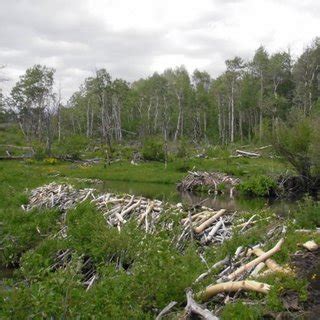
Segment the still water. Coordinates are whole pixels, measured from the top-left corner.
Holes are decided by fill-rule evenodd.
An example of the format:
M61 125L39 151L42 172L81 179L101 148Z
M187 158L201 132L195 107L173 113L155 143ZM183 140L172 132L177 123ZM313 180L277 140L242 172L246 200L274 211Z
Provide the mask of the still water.
M277 214L283 216L291 213L289 212L298 206L295 201L281 200L271 200L263 198L247 198L237 195L231 199L228 195L219 195L217 196L205 194L177 191L175 184L144 183L138 182L108 181L103 181L97 188L99 191L132 194L149 198L154 198L174 203L180 202L184 204L193 205L200 203L205 206L215 209L225 208L225 209L241 211L246 210L254 210L266 208L270 208Z

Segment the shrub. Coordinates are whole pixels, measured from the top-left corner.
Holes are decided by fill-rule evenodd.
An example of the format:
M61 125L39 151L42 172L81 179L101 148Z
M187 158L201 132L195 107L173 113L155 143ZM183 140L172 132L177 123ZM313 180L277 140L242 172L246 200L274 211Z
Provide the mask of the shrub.
M83 152L89 143L89 141L87 137L82 136L78 135L74 135L74 136L65 137L55 148L55 152L63 157L68 157L72 159L76 160L80 159L81 152Z
M56 158L45 158L43 161L43 163L49 165L54 165L58 163L56 162L58 162Z
M264 197L271 196L274 192L276 188L276 183L271 177L263 175L259 176L254 176L243 182L238 186L238 190L245 195L252 196L257 196Z
M183 158L187 157L188 153L188 143L186 139L181 139L179 142L176 156L179 158Z
M319 227L320 225L320 205L309 197L304 199L304 201L299 204L299 209L295 212L293 214L294 217L298 226L302 228L312 228Z
M154 138L149 138L151 139L146 140L143 146L142 150L142 154L145 160L156 161L164 161L165 159L164 147L163 142L158 139Z

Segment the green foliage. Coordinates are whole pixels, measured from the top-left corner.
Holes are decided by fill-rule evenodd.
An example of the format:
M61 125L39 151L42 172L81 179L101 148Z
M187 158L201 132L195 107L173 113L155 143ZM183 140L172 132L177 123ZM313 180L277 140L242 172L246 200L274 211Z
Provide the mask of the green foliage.
M307 301L307 280L298 279L289 275L281 273L276 273L271 276L265 277L260 278L259 281L265 282L271 285L271 289L267 296L267 305L270 310L277 311L284 311L285 309L283 305L283 302L281 298L286 292L293 292L297 293L299 298L300 302Z
M320 227L320 204L309 197L307 197L299 204L299 208L298 210L293 212L293 216L296 222L296 225L301 228L312 229L317 228L315 227Z
M187 157L189 152L188 147L188 141L185 139L181 139L179 142L176 156L178 157L176 158L185 158Z
M34 210L30 212L25 212L20 209L14 209L6 210L0 209L0 220L5 224L1 226L2 232L2 240L1 244L3 248L0 253L1 260L0 261L0 265L6 265L18 263L21 255L29 249L35 246L50 232L57 230L56 222L57 220L58 214L55 210L47 211Z
M260 306L256 305L251 306L239 301L240 302L231 303L227 304L224 308L221 315L221 319L224 320L236 319L239 320L256 320L261 319L263 314L262 309Z
M276 182L272 178L268 176L261 175L259 176L255 176L251 177L244 181L239 184L237 188L239 189L242 194L249 196L253 196L266 197L272 195L276 187Z
M58 144L55 145L53 149L55 154L57 154L63 157L68 157L72 159L76 160L80 159L81 155L81 153L85 150L89 143L89 139L82 135L72 135L70 136L64 137L62 141Z
M58 162L59 161L55 158L45 158L43 161L44 164L51 165L56 165Z
M145 160L156 161L161 161L161 162L165 160L164 146L162 141L160 139L154 138L148 138L144 143L142 149L142 154Z

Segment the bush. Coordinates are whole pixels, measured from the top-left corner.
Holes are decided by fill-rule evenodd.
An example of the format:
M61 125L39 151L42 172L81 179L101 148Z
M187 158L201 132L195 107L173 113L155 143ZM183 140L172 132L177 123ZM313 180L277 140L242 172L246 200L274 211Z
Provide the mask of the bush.
M143 146L142 151L143 158L146 160L155 161L164 161L165 159L164 147L163 142L158 139L152 138L147 140L146 140Z
M54 165L58 163L56 162L58 162L56 158L45 158L43 161L43 163L49 165Z
M238 190L245 195L250 196L255 196L266 197L271 196L274 192L276 188L276 183L271 177L262 175L260 176L254 176L243 182L238 186Z
M186 139L181 139L179 142L176 156L179 158L184 158L188 156L188 143Z
M308 228L306 229L312 228L310 229L315 228L320 226L320 205L309 197L304 199L304 201L299 204L299 210L293 213L293 215L296 221L296 224L301 228Z
M63 157L67 157L76 160L80 159L81 154L85 149L89 143L89 141L87 137L82 136L78 135L74 135L74 136L65 137L59 144L55 146L55 153L56 153Z

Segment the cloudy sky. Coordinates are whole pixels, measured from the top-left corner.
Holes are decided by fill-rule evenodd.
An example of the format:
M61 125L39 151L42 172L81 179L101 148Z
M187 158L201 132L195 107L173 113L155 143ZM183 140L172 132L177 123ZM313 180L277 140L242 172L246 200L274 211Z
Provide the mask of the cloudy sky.
M314 0L87 0L0 0L0 63L7 67L0 72L10 80L1 84L6 93L26 68L38 63L56 68L56 83L61 86L63 95L66 99L78 87L85 77L92 75L97 68L105 67L114 78L119 77L131 81L183 63L191 73L195 68L207 70L213 77L224 70L224 61L236 55L249 59L257 47L262 44L271 52L290 49L295 57L317 36L320 36L320 0Z

